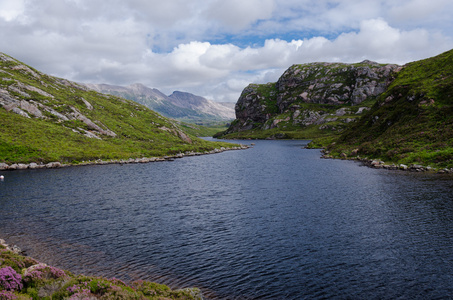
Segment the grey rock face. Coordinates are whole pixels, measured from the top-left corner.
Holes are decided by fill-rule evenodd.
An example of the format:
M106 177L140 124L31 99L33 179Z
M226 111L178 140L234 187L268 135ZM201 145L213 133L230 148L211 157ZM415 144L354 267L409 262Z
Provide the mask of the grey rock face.
M400 67L396 65L386 65L382 66L372 62L366 61L359 64L323 63L317 63L301 65L293 65L281 76L277 83L278 94L277 101L279 107L281 111L285 110L288 106L295 102L300 101L308 103L331 104L342 104L349 103L353 105L358 105L369 97L373 97L378 95L385 91L389 83L389 77L392 71L396 70Z
M335 112L333 117L329 117L321 111L301 109L301 103L315 104L342 105L346 104L355 106L370 98L375 98L385 91L392 79L394 73L401 69L396 65L381 65L374 62L366 61L358 64L328 63L315 63L300 65L294 65L287 69L276 83L269 83L265 85L251 84L244 89L235 106L236 119L226 133L230 133L255 128L268 129L276 127L274 117L282 119L276 115L291 113L292 124L305 126L335 121L334 117L341 117L349 114L360 114L369 109L363 106L354 112L347 108L340 108ZM342 123L350 123L353 119L347 119Z

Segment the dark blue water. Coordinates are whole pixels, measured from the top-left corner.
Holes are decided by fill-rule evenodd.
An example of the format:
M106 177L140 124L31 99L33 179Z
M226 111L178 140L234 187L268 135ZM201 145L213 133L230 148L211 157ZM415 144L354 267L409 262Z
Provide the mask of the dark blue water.
M193 286L200 287L206 296L217 299L444 299L453 298L453 177L371 169L349 161L319 159L320 151L302 149L305 141L256 141L256 146L251 149L150 164L94 166L47 170L3 172L6 178L0 185L0 237L20 246L31 256L76 273L95 274L128 280L145 279L167 284L174 288Z

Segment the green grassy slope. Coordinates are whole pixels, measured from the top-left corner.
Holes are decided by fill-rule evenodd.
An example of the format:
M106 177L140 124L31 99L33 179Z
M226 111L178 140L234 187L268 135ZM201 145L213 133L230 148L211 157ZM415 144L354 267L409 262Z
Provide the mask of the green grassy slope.
M453 49L435 57L407 64L399 73L387 91L379 97L378 101L371 110L341 136L334 144L326 147L334 156L344 153L350 156L354 149L358 149L357 154L362 157L379 158L389 162L409 164L413 163L436 167L453 167Z
M98 93L66 80L46 75L0 52L0 162L13 163L20 162L24 163L58 161L66 163L98 159L116 159L146 157L169 155L187 151L205 151L224 146L229 148L230 144L211 143L186 134L178 125L145 107L132 101L117 97Z

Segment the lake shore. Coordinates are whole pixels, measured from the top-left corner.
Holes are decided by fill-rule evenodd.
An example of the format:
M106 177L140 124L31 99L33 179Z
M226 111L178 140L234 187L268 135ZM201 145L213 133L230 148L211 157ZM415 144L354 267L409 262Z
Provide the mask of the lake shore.
M119 279L115 278L109 279L97 276L74 275L69 271L62 270L38 261L28 256L16 245L11 246L4 240L0 238L0 284L0 299L39 299L43 298L68 299L145 299L204 300L201 290L197 288L187 288L175 290L171 290L168 286L148 281L138 280L128 284Z
M371 159L358 157L348 157L345 155L341 157L335 157L326 152L322 150L323 156L322 154L321 158L326 159L340 159L347 160L358 161L367 166L371 168L380 169L393 170L397 170L413 172L430 172L440 174L453 174L453 168L450 169L446 168L437 169L429 166L424 166L417 164L412 164L408 165L402 164L395 164L393 163L389 164L379 159Z
M154 157L148 158L144 157L140 158L119 159L107 160L97 160L83 161L79 163L73 163L51 162L45 164L43 163L38 164L36 163L31 163L27 164L23 163L14 163L10 164L4 163L0 163L0 171L26 170L29 169L51 169L75 166L101 165L116 164L131 164L146 163L168 161L173 161L177 159L185 157L205 155L221 153L226 151L239 150L244 150L250 148L250 146L240 144L242 145L229 148L222 147L214 149L210 151L200 152L189 152L181 153L174 155L159 157Z

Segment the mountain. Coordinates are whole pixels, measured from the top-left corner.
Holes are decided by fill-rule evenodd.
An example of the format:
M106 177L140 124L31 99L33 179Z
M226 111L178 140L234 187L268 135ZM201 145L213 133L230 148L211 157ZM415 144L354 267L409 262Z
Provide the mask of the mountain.
M5 54L0 53L0 163L45 163L55 161L66 163L77 163L83 160L114 159L122 159L161 156L182 153L189 151L201 152L230 145L211 143L187 134L173 121L163 117L150 109L133 101L115 96L102 94L91 90L82 85L63 79L44 74ZM135 85L136 91L142 91L142 87ZM161 96L157 91L153 91L157 98Z
M175 91L169 97L171 103L175 105L180 107L202 112L203 114L216 116L224 120L230 120L234 119L234 109L226 105L212 101L211 101L200 96L197 96L190 93Z
M292 66L286 70L276 83L260 84L251 84L244 89L235 107L236 117L227 131L223 133L223 137L270 138L310 138L325 135L337 134L345 129L349 123L356 121L364 111L368 110L378 96L386 90L394 75L401 67L390 64L379 64L369 61L365 61L355 64L333 63L312 63Z
M442 168L453 168L453 49L438 56L410 63L404 66L395 78L387 90L378 97L377 101L365 115L348 129L338 138L327 145L326 151L329 156L354 158L361 157L376 158L390 163L407 165L414 164Z
M88 87L99 92L123 97L144 105L153 110L167 117L188 122L219 121L234 120L234 110L230 107L226 106L193 94L181 92L175 92L168 97L155 88L149 88L141 84L136 83L126 87L103 84L84 84Z

